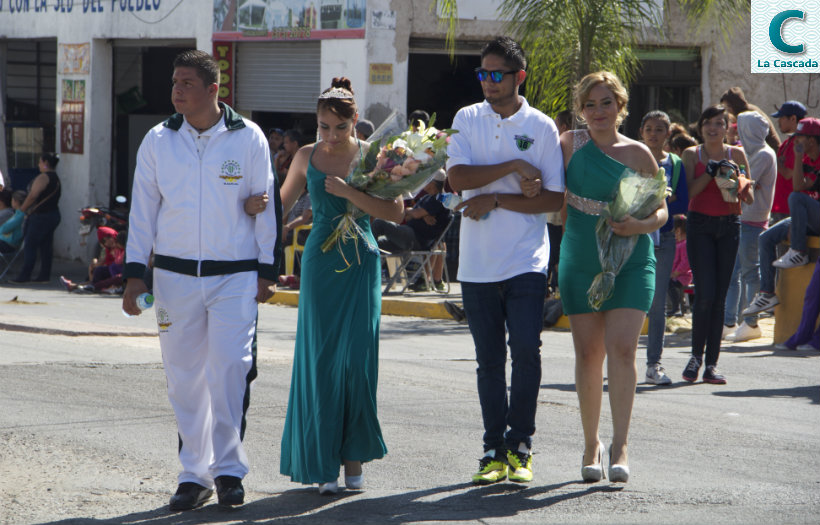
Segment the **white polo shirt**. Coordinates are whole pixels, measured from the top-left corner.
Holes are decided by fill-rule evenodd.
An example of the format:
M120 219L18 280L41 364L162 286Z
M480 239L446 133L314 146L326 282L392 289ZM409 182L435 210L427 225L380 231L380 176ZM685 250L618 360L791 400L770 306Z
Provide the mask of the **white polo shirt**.
M525 98L521 97L522 105L516 113L505 119L495 112L487 101L462 108L455 116L452 127L460 132L452 135L448 150L447 169L459 165L491 165L515 159L522 159L541 169L543 189L562 193L565 187L563 161L558 132L553 120L538 110L529 106ZM498 282L529 272L546 273L549 256L549 246L547 230L547 214L526 214L498 208L491 211L486 219L478 220L463 218L461 222L458 280L470 282ZM517 173L511 173L483 187L463 191L464 200L483 193L521 194L520 177Z

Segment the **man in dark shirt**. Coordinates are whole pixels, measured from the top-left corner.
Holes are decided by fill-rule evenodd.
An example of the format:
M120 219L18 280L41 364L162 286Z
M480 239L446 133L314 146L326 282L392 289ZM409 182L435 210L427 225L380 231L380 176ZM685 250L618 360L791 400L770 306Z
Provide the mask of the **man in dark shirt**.
M438 200L437 196L443 189L445 174L441 170L424 189L425 194L413 208L407 208L404 213L405 223L399 224L379 219L372 220L371 228L380 248L391 253L400 253L412 250L429 250L450 222L452 212L448 209ZM436 287L441 286L443 267L443 258L438 256L434 258L433 269L433 280Z

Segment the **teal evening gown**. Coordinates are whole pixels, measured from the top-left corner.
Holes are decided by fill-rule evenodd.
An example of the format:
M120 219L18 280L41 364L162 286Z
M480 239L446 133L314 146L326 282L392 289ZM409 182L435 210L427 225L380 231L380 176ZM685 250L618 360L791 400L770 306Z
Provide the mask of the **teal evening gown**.
M327 193L325 189L325 175L309 163L306 177L313 208L313 224L301 261L301 281L298 311L298 321L288 408L281 445L280 473L291 477L292 481L308 484L329 482L337 479L342 460L365 462L383 457L387 452L377 416L377 395L379 332L381 308L380 256L361 239L342 244L343 258L336 246L324 254L320 248L347 208L347 200ZM363 232L375 246L369 223L369 215L356 220Z

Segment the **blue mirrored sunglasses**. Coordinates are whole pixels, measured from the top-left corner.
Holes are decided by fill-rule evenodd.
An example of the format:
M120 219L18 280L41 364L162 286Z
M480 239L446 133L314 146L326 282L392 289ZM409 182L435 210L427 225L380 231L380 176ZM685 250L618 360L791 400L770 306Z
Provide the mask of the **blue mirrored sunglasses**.
M514 74L518 72L518 70L504 71L497 70L495 71L490 71L483 68L476 68L475 71L477 79L481 82L485 81L489 77L493 83L500 83L503 79L504 75L510 74Z

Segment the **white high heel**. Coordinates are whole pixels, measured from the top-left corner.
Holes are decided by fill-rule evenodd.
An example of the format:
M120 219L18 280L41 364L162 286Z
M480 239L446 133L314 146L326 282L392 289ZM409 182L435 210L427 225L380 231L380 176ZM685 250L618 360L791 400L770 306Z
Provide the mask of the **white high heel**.
M611 456L612 452L611 446L610 445L609 454L610 463L609 470L609 477L611 482L616 483L626 483L629 478L629 474L630 474L628 465L620 464L612 464Z
M597 451L597 464L587 465L582 466L582 478L584 482L596 482L600 481L606 477L603 465L603 461L605 446L600 442L598 442Z
M319 495L330 494L334 494L338 493L339 489L338 482L337 480L332 480L334 481L319 484Z
M353 490L358 490L362 489L363 485L363 474L359 474L361 475L353 476L345 475L345 488Z

